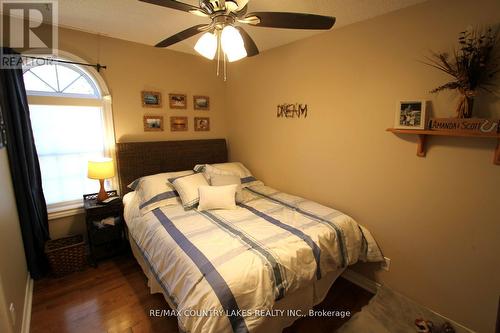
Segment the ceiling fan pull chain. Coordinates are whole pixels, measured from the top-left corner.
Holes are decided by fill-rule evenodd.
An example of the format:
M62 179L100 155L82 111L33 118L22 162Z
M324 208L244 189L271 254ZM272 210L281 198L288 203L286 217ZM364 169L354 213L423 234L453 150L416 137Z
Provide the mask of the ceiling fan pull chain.
M227 70L226 59L226 55L224 52L224 82L228 81L227 80Z
M217 36L217 76L221 75L220 74L220 51L221 47L220 38L220 33L216 28L215 32Z
M228 81L227 80L227 63L226 65L227 56L225 52L224 53L224 82Z

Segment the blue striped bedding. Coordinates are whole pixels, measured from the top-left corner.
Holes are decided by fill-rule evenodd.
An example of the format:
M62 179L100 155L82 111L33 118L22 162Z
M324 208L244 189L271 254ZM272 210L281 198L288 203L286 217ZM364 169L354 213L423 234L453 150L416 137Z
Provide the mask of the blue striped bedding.
M234 210L217 210L200 212L195 209L186 211L179 205L159 207L146 214L125 214L130 234L147 260L158 281L179 312L178 318L180 329L187 332L256 332L265 319L257 311L272 310L275 302L332 272L361 260L366 261L382 261L382 255L371 234L350 217L338 211L311 201L275 190L251 179L252 185L243 189L245 200ZM210 315L192 315L207 310L214 310Z

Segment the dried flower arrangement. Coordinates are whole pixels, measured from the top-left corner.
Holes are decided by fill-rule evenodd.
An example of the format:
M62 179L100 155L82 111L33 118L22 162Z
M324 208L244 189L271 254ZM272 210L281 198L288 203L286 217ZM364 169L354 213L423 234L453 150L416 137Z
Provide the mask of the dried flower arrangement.
M431 57L427 57L428 62L424 63L447 73L455 79L432 90L431 93L436 93L445 90L457 90L460 94L460 100L456 110L458 118L472 118L473 103L478 89L482 89L495 95L496 79L500 71L500 67L498 62L499 58L495 48L498 43L498 31L493 32L491 28L485 29L472 29L464 31L459 34L459 49L455 51L451 57L448 53L433 53Z

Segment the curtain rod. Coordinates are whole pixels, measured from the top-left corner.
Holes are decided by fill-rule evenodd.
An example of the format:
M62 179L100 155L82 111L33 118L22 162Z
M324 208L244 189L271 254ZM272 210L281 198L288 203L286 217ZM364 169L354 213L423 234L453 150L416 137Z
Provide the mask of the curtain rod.
M30 56L21 55L21 57L38 60L51 61L55 61L53 62L72 64L86 66L97 68L96 69L99 73L101 69L107 69L107 66L99 64L100 63L94 64L90 64L78 62L62 60L58 59L47 58Z

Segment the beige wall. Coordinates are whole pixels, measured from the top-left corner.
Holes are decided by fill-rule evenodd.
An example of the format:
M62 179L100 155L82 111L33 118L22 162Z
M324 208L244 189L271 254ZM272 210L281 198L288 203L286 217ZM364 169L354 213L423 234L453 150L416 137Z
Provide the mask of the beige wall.
M6 148L0 150L0 259L0 330L3 332L20 332L24 305L26 285L28 276L27 268L21 234L12 184ZM10 303L14 304L16 312L16 320L13 326L10 316L9 307Z
M59 29L59 49L72 53L92 63L98 62L108 67L100 72L108 86L113 99L113 112L116 138L116 142L220 138L226 137L224 118L223 114L224 106L224 82L215 76L215 63L195 56L111 38L65 29ZM162 92L164 101L162 109L142 108L140 94L142 90L150 90ZM165 131L161 132L143 132L143 115L164 115ZM183 93L188 95L188 110L169 110L168 105L168 93ZM170 132L168 121L170 116L189 116L189 132ZM210 95L211 111L193 111L192 95ZM195 132L193 128L193 116L209 116L211 121L211 132Z
M453 94L429 95L428 91L446 80L446 76L418 62L431 50L447 50L453 45L459 32L469 25L499 23L500 4L495 0L442 0L429 2L294 43L230 65L229 83L226 87L215 75L214 63L192 56L109 38L63 29L60 33L60 48L92 62L99 62L108 66L102 73L112 94L116 141L140 141L227 137L232 159L242 161L260 178L270 185L336 207L351 215L371 230L392 263L390 272L374 271L373 265L360 265L357 269L437 311L481 332L493 332L500 285L499 244L500 227L495 209L500 206L499 192L500 167L491 164L495 142L490 140L455 138L431 138L427 158L416 158L415 138L386 133L385 129L392 126L396 101L420 98L432 100L434 116L452 116L456 101ZM165 99L169 91L189 94L189 110L173 111L165 107L156 112L141 108L139 94L142 89L162 91ZM166 132L145 134L142 130L143 114L186 115L190 116L190 132L182 133ZM213 108L208 114L212 121L212 132L194 134L192 127L193 112L191 97L194 93L210 95ZM309 104L308 119L276 119L275 106L284 102L300 102ZM61 236L70 231L84 230L80 216L66 220L51 221L51 235ZM476 108L480 116L500 117L499 100L480 95Z
M199 57L125 41L67 29L59 29L59 49L73 54L91 63L100 63L108 67L100 72L105 81L113 99L113 113L116 142L226 138L226 129L224 113L224 82L215 75L215 64ZM50 221L50 237L57 238L71 234L85 232L83 213L78 215ZM163 107L159 109L141 107L141 90L158 91L162 93ZM164 115L164 132L143 132L143 115ZM168 106L168 93L182 93L188 95L188 108L184 110L171 110ZM169 126L169 116L188 116L189 132L171 132ZM193 111L192 95L206 95L210 97L210 111ZM195 132L193 122L195 116L209 116L211 123L211 132ZM96 182L96 192L99 187Z
M258 177L273 187L309 198L337 208L351 215L371 230L388 258L392 259L391 271L373 273L373 266L365 265L360 270L421 303L480 332L493 332L500 287L500 227L498 215L500 204L500 167L492 164L495 141L490 139L450 138L431 138L427 158L417 158L415 138L411 136L398 137L384 130L393 125L396 103L400 100L422 98L432 101L435 116L452 116L456 101L453 94L430 95L426 92L447 80L446 76L418 62L431 50L440 51L449 50L454 44L460 31L470 25L499 23L500 19L500 2L496 0L441 0L432 1L288 45L231 65L231 75L226 92L227 113L231 159L244 162ZM309 113L307 119L276 119L276 104L287 103L308 103ZM498 98L480 97L476 110L486 116L500 118L500 103Z

